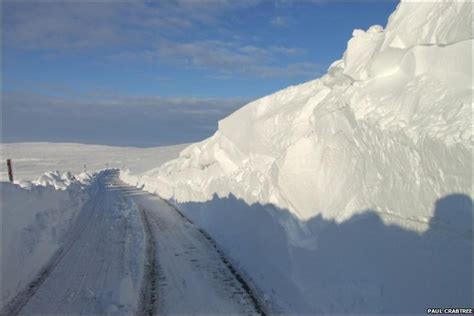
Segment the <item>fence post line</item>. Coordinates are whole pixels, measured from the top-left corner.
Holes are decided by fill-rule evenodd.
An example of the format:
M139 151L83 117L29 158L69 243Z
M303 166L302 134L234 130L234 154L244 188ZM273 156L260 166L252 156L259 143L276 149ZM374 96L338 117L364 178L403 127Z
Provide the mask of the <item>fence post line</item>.
M13 175L12 166L11 159L7 159L7 163L8 171L9 181L12 182L13 182Z

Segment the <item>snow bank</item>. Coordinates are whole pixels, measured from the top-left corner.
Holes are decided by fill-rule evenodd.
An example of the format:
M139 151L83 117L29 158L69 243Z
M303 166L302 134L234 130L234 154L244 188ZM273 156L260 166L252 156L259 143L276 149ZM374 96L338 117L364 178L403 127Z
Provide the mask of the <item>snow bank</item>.
M402 2L390 18L386 30L379 26L373 26L366 32L356 29L342 60L333 63L323 78L283 90L248 104L220 122L217 133L205 141L189 146L181 152L180 157L144 174L142 178L148 189L179 202L211 200L214 193L223 198L231 194L250 203L270 203L289 210L303 221L318 215L341 222L363 209L371 208L398 218L414 218L427 224L433 215L433 203L440 197L455 192L471 194L471 112L472 108L471 51L472 40L470 24L473 6L469 2L431 3ZM418 229L428 229L425 224Z
M472 4L468 2L418 2L402 1L390 18L386 27L374 26L365 31L355 30L342 59L333 63L324 77L296 86L290 87L250 103L219 122L219 129L211 138L189 146L180 153L180 157L140 176L123 175L124 180L179 203L188 215L210 232L272 298L289 311L314 312L378 312L382 311L419 312L423 304L458 303L471 304L466 298L472 297L472 271L466 269L464 262L456 265L432 255L438 253L459 255L470 264L472 251L472 151ZM375 272L361 268L362 273L351 275L346 267L320 257L324 256L361 267L363 262ZM416 259L405 261L394 257L391 265L375 255L377 251L391 258L390 253L379 249L390 249L392 253L411 256ZM455 285L444 278L448 270L466 294L457 298L448 293L457 291ZM398 308L391 303L388 294L399 295ZM359 241L353 250L340 243L351 243L352 239ZM440 242L451 233L457 241ZM407 247L405 252L397 251L397 242ZM426 291L416 303L411 297L420 296L418 291ZM363 232L360 238L351 232L358 229ZM375 251L364 258L370 246ZM405 266L397 272L397 263ZM393 241L376 243L385 238ZM428 282L420 276L435 279ZM437 261L434 268L426 267Z
M37 180L30 182L21 181L17 184L5 182L0 182L1 195L0 208L0 215L2 227L2 239L1 282L2 286L0 308L31 280L62 244L66 233L74 222L81 208L94 189L93 178L90 174L84 173L74 176L69 172L62 173L54 171L46 173ZM21 269L17 268L21 263Z
M38 179L31 182L33 186L53 186L57 190L65 190L69 188L73 184L81 183L85 184L89 183L92 178L90 174L85 171L81 173L76 177L71 174L70 170L62 174L57 170L55 171L47 172Z

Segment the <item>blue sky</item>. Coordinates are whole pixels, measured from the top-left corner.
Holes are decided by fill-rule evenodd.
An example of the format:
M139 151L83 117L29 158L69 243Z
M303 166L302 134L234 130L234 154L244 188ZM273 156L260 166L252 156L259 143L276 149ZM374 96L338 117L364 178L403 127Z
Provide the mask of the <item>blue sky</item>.
M46 2L3 1L2 36L3 59L2 72L2 138L3 142L22 141L59 141L138 146L150 146L199 141L213 134L218 121L249 101L291 85L301 83L321 76L332 61L341 58L354 28L366 29L374 24L386 25L387 18L397 5L396 1L343 2L319 1L262 0L242 1L148 1L120 2L90 0L69 2L50 1Z

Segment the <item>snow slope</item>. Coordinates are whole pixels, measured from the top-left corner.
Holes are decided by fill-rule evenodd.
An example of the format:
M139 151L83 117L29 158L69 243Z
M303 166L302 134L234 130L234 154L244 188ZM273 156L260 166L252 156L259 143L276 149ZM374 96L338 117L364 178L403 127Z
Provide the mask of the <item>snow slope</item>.
M179 158L142 174L122 173L121 178L128 183L144 185L144 189L175 201L199 225L205 228L261 287L278 307L291 312L423 312L428 305L470 305L472 301L472 116L472 3L465 1L438 1L422 2L402 1L390 18L386 27L372 26L367 31L355 30L342 59L333 63L324 77L296 86L290 87L250 103L221 121L215 135L182 151ZM448 256L463 258L456 262L448 260Z

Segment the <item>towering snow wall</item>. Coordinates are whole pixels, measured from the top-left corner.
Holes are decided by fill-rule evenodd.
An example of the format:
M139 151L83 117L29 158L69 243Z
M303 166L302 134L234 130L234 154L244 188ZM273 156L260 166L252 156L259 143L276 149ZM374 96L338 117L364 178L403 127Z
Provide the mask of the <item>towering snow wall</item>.
M425 313L427 306L466 306L472 303L472 67L472 6L471 2L416 2L402 1L390 18L386 27L372 26L367 31L355 30L342 59L333 63L322 78L288 88L250 103L221 121L215 136L182 150L180 157L142 175L123 174L122 178L130 183L144 185L144 189L176 201L184 212L198 225L204 228L262 291L275 310L291 313Z
M249 203L270 203L294 213L298 218L306 220L318 215L340 222L368 207L380 212L385 220L423 231L433 215L433 205L438 198L453 192L471 194L472 88L472 6L470 2L415 2L403 1L391 16L385 30L380 26L372 26L367 31L355 30L342 59L333 63L323 78L285 89L250 103L221 121L215 136L182 150L180 157L149 173L143 178L149 190L179 202L210 200L215 193L222 198L231 194Z

